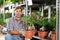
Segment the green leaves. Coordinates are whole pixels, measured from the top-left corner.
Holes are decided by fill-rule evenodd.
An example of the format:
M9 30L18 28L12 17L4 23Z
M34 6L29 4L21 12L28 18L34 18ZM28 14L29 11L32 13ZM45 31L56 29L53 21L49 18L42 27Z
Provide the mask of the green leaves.
M46 18L42 17L41 19L40 17L40 21L41 25L45 27L47 25L48 21Z
M26 16L23 17L24 19L27 23L27 24L31 26L34 25L35 19L34 18L30 18Z
M0 0L0 6L4 5L3 4L3 0Z
M27 16L23 16L23 19L27 22L29 18Z
M12 17L12 13L4 13L5 15L5 19ZM1 17L0 18L4 19L3 18L3 13L0 14Z
M32 12L32 17L36 19L38 19L40 15L40 12L36 11L38 12Z
M11 2L11 0L6 0L5 3L6 4L12 3Z
M0 25L2 25L7 24L2 20L4 19L0 18Z
M37 25L41 26L41 24L40 20L36 20L36 18L34 24L39 24Z
M5 13L5 19L12 17L12 13Z
M56 19L55 18L51 18L50 20L50 24L52 28L55 28L56 26Z
M11 0L12 4L13 3L19 2L18 3L22 0Z
M0 19L0 24L3 25L7 23L5 21L4 23L3 17L3 13L1 13L0 16L1 16ZM10 13L5 13L5 19L10 18L12 14Z

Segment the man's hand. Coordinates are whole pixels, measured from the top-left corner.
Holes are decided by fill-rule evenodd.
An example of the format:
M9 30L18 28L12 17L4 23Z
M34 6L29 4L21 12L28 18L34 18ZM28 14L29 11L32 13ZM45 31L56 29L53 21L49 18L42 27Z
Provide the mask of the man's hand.
M21 32L16 30L10 30L9 33L14 35L18 35L22 33Z
M21 35L21 31L17 31L20 33Z

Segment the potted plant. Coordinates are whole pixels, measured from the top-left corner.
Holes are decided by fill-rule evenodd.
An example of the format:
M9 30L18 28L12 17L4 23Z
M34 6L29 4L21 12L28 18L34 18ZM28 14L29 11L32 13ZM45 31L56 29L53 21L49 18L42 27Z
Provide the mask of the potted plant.
M30 18L26 16L24 16L24 20L26 21L28 26L27 30L25 30L25 38L27 38L31 39L33 35L34 35L36 31L33 27L34 27L34 19L32 18Z
M0 33L2 33L2 30L6 23L0 20Z
M50 20L50 24L52 28L51 33L51 40L56 40L56 18L51 18Z
M56 32L54 31L52 31L51 36L51 40L56 40Z
M46 25L48 24L48 20L46 18L42 17L40 20L40 23L42 27L39 29L38 34L39 37L44 39L45 38L47 37L48 33L48 31L46 29Z

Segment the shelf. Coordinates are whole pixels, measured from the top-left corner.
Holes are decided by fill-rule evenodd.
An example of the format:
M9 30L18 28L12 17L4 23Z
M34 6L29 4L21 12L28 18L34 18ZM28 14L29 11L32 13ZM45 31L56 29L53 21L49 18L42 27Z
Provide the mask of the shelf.
M37 36L33 36L33 38L44 40L48 40L49 39L44 39L40 38Z

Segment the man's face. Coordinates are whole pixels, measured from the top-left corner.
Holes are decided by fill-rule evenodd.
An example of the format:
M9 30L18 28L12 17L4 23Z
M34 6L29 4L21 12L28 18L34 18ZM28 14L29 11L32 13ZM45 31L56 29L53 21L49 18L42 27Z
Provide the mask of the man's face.
M17 17L21 17L22 13L21 9L16 9L15 12L15 16Z

